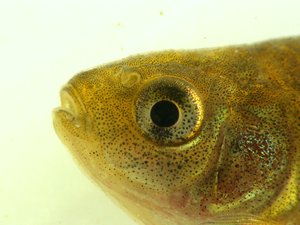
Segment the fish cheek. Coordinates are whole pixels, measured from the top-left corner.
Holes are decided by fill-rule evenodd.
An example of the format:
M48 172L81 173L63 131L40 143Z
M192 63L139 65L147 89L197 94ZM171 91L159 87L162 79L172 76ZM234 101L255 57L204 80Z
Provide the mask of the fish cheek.
M113 177L112 180L117 179L127 180L136 182L140 182L140 177L146 176L143 173L141 176L141 170L148 166L153 159L154 149L141 136L140 130L136 129L134 118L132 114L132 96L135 90L119 85L117 90L110 91L106 96L101 90L95 94L90 107L92 114L94 127L93 128L93 134L98 141L98 148L96 152L91 152L92 156L98 156L98 163L99 173L107 173ZM94 102L98 102L99 104L94 104ZM151 154L147 154L147 152L151 152Z

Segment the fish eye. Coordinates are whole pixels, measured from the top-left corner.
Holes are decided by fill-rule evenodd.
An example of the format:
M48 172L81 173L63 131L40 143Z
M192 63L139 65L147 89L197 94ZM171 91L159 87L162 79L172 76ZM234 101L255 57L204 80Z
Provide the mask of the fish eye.
M153 79L146 82L142 87L135 102L135 113L134 113L137 124L143 134L154 142L161 145L176 145L184 143L194 137L199 129L203 118L203 109L201 100L197 91L193 85L186 81L176 77L167 76Z
M156 103L155 103L151 109L150 115L152 122L156 125L160 127L169 127L175 125L179 118L179 110L175 103L172 102L167 100L163 100Z

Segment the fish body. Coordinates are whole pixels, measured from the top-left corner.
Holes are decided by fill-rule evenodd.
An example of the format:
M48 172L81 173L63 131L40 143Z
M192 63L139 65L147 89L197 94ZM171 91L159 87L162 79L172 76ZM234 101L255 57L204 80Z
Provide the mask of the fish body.
M202 225L206 224L235 225L294 225L299 224L300 216L299 190L300 171L300 37L267 41L257 44L185 51L165 51L131 57L83 72L72 78L61 91L61 107L54 110L54 127L62 142L67 146L78 163L96 182L104 191L114 199L140 223L146 225Z

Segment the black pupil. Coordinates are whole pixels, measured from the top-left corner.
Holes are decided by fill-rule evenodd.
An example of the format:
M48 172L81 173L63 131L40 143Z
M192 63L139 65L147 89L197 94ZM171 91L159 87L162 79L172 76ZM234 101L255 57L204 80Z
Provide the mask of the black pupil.
M154 124L160 127L169 127L173 125L178 121L179 115L179 111L177 107L173 102L165 100L163 100L154 104L154 105L151 110L150 114L151 120L152 120Z

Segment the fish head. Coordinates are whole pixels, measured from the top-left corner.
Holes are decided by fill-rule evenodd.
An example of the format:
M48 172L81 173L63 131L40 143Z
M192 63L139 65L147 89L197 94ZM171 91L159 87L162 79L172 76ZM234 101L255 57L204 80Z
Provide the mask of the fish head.
M127 191L139 193L146 191L153 193L167 194L189 186L196 181L209 175L217 162L222 141L222 125L227 114L227 110L221 97L213 101L209 99L217 97L210 93L210 89L216 89L222 78L214 83L199 69L181 62L177 54L170 52L168 54L158 55L147 58L130 58L124 62L111 64L82 73L71 79L61 90L61 106L54 111L54 127L59 137L70 150L81 166L101 185L109 187L123 186ZM204 77L202 82L197 82L200 76Z
M278 195L278 187L284 189L282 179L287 178L290 156L286 129L287 123L283 116L282 106L286 98L274 87L271 92L264 88L265 81L248 86L248 79L262 79L255 60L249 60L249 51L231 49L201 52L194 51L182 52L170 51L132 57L78 74L67 83L61 91L61 106L54 110L54 126L58 135L81 166L103 190L119 202L144 224L198 224L196 218L204 219L217 214L224 215L230 213L245 213L258 214L272 202L272 197ZM280 203L287 207L290 203L285 196Z

